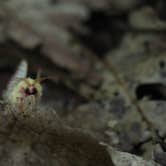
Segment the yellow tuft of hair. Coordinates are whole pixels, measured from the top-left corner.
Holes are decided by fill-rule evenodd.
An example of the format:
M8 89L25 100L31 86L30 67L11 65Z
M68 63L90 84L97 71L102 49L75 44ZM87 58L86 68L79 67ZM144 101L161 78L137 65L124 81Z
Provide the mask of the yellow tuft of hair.
M13 89L10 94L8 99L9 101L12 105L15 104L19 104L18 101L19 98L23 98L22 97L21 89L23 88L25 89L32 85L33 86L36 88L37 92L37 94L36 99L40 99L40 98L42 95L42 88L41 84L36 81L35 79L30 78L27 78L20 80L18 84L13 87Z

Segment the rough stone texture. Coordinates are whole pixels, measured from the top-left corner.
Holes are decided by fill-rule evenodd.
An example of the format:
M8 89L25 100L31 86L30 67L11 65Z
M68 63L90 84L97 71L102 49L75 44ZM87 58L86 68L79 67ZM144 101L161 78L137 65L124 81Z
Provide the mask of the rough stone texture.
M57 117L56 113L51 111L47 109L47 110L42 111L18 113L20 112L11 112L11 110L6 111L0 113L0 152L0 166L23 166L27 165L42 166L58 166L62 165L67 166L72 165L89 166L87 165L106 166L113 166L111 159L108 154L104 146L100 145L95 139L87 134L80 131L76 129L72 129L65 126L62 123Z
M116 166L160 166L160 165L154 162L150 161L146 161L141 158L134 155L128 154L130 153L120 152L115 150L110 147L108 147L108 150L112 158L113 162Z

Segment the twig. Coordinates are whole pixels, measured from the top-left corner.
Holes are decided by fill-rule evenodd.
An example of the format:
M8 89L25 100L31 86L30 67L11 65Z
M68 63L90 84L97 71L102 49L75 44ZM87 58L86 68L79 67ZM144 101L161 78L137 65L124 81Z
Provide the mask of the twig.
M119 75L115 67L109 62L109 64L105 61L103 61L103 63L107 69L111 70L112 73L114 78L115 78L116 82L118 83L125 93L129 100L135 107L137 111L141 117L142 119L146 124L149 130L151 131L152 135L152 140L154 140L154 141L159 143L163 149L164 150L166 150L166 145L163 138L160 136L158 131L159 131L154 125L145 115L137 100L134 96L132 96L128 89L125 81L119 77ZM95 60L99 62L100 61L98 57L95 56L94 59Z

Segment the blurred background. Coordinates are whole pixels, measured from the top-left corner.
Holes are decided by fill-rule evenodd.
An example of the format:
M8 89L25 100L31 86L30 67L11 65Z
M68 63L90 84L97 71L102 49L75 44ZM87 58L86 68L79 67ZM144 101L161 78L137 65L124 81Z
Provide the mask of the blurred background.
M146 121L142 116L142 114L157 128L164 141L166 133L166 127L165 123L166 119L166 105L165 101L166 97L165 85L166 79L166 67L165 63L166 59L166 1L162 0L69 0L0 0L0 93L2 94L10 78L21 60L26 59L29 64L29 76L35 78L39 69L43 70L41 75L53 78L43 83L44 90L42 102L43 106L49 106L54 108L67 125L85 130L97 139L117 148L122 151L125 151L149 158L154 145L150 136L151 134Z

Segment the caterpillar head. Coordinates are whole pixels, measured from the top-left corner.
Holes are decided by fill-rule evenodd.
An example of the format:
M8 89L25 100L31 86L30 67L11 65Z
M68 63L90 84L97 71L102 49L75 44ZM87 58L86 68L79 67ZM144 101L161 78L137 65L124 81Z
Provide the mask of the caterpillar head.
M36 97L36 98L40 98L42 95L42 88L41 84L37 79L33 79L28 77L29 78L24 78L19 82L17 86L18 90L22 95L22 97L27 97L32 95Z
M39 101L42 95L42 87L41 82L48 78L41 78L39 73L36 79L35 79L28 77L27 76L27 63L26 61L22 61L18 67L17 71L16 72L9 83L6 91L4 97L4 99L8 101L11 105L18 106L23 106L28 103L27 102L31 101L35 104Z

